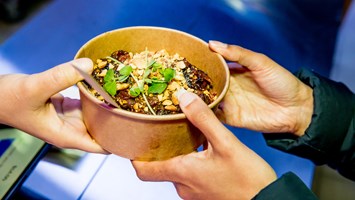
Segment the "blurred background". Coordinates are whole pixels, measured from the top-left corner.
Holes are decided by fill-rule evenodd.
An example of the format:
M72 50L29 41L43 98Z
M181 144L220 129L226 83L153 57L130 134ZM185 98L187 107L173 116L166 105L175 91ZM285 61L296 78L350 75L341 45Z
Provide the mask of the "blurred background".
M80 46L93 37L103 32L123 27L140 25L159 26L177 29L194 35L206 41L211 40L218 40L228 43L241 45L252 50L264 53L289 70L295 72L301 67L309 68L325 76L345 83L355 92L354 74L355 53L355 7L350 0L290 0L286 1L268 0L175 0L168 1L158 0L109 0L103 1L93 0L89 1L81 0L0 0L0 74L17 72L24 73L36 73L72 59ZM322 199L354 199L355 195L353 182L342 177L335 171L326 166L316 166L305 160L284 154L266 146L260 134L254 134L249 131L229 127L239 138L274 166L279 175L288 170L294 170L311 189ZM53 148L42 161L58 165L70 170L84 157L85 153L81 152L64 150ZM43 168L39 167L25 184L22 192L38 193L44 198L50 198L49 194L41 190L35 183ZM91 182L96 176L95 172L86 184L85 189L96 186ZM80 198L85 197L90 198L90 192L82 192Z

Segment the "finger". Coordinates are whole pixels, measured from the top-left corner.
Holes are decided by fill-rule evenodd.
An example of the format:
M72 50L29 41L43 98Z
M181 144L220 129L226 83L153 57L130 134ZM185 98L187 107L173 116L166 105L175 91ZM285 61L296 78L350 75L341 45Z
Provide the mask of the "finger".
M51 106L53 106L57 115L50 115L43 120L43 129L47 128L48 124L53 124L49 127L50 131L43 131L46 133L52 133L42 135L42 139L46 140L46 141L59 147L66 148L73 148L82 150L88 152L98 153L102 153L107 154L105 150L91 138L82 120L81 105L80 100L64 97L59 94L57 94L51 97Z
M78 149L86 152L95 153L106 154L110 154L110 153L101 147L96 141L92 139L88 133L84 136L75 135L75 133L71 134L68 134L68 137L71 137L71 139L66 141L61 142L66 144L61 148L67 148Z
M278 65L278 64L273 61L266 56L260 53L257 53L239 46L234 45L230 45L216 41L209 41L209 45L212 50L222 55L227 60L236 62L252 71L256 71L265 69L273 66Z
M66 117L75 117L81 120L83 120L81 108L81 101L77 99L73 99L68 97L65 97L63 100L62 109Z
M70 137L66 137L71 140L67 144L71 143L75 148L79 148L84 151L95 153L100 153L107 154L108 152L101 147L90 135L87 130L82 120L81 104L80 100L68 98L64 98L62 103L63 115L63 120L69 125L64 127L68 130L62 130ZM81 125L81 127L78 126Z
M232 63L228 63L228 66L231 73L237 72L235 73L240 73L248 71L248 68L247 68L243 66L238 63L234 62L230 62Z
M63 120L63 124L59 131L51 130L51 134L43 135L39 135L38 137L47 142L61 148L78 149L87 152L95 153L108 154L108 152L101 147L96 141L92 139L88 132L87 132L85 127L79 128L75 127L82 121L74 117L63 116L61 120Z
M212 110L207 106L205 102L195 94L187 91L183 89L180 89L177 94L180 104L180 106L186 116L193 125L203 132L206 138L214 149L218 149L216 147L222 146L229 142L234 138L228 130L218 119L214 114Z
M83 151L93 153L105 154L109 154L111 153L107 151L100 146L96 141L91 138L89 134L87 134L87 136L79 138L79 137L77 138L81 140L78 140L74 141L73 146L74 146L73 148L82 150Z
M42 102L47 101L49 97L75 84L79 81L83 79L81 75L77 72L71 64L75 62L78 67L89 73L93 70L93 64L91 60L87 58L83 58L62 64L41 73L35 74L29 77L29 79L27 83L29 88L31 88L32 94L38 98L42 98Z
M182 157L180 156L167 160L163 161L152 161L148 162L142 161L132 161L132 164L136 172L138 178L143 181L161 181L180 182L182 170L177 166L181 166L176 162Z
M192 199L192 197L197 199L196 195L191 196L193 195L191 194L193 194L190 187L184 184L180 183L173 182L174 186L175 187L178 194L181 199Z
M52 103L58 115L61 116L63 115L63 111L62 104L64 100L63 94L62 96L60 93L58 93L54 95L49 99L51 99L51 103Z

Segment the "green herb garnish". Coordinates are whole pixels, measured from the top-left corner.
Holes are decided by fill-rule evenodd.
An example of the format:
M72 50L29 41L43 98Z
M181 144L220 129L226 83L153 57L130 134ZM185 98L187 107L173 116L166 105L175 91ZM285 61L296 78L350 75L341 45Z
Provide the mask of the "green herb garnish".
M160 63L154 62L152 65L153 71L157 71L157 70L162 68L162 65Z
M120 71L119 69L119 74L120 74L118 78L119 83L120 82L123 82L127 80L130 74L133 70L131 66L127 65L128 66L124 66Z
M147 79L144 81L150 83L150 85L148 89L148 93L159 94L160 94L165 91L166 87L167 89L167 84L174 78L175 74L175 70L171 68L166 68L162 73L164 77L164 80L160 79L161 78L154 77L150 79Z
M166 68L163 72L164 80L167 82L169 82L174 78L175 74L175 70L171 68Z
M116 87L116 80L114 76L114 71L113 69L109 69L106 74L104 78L104 85L103 87L107 93L108 91L108 93L113 96L116 95L117 90Z
M116 81L123 82L127 80L131 76L137 85L133 86L129 89L129 92L132 97L136 97L142 95L150 111L155 115L156 115L154 111L151 107L145 95L144 88L144 83L148 83L148 94L159 94L163 93L166 89L169 82L174 78L175 74L175 70L171 68L163 68L163 65L152 60L148 63L147 61L147 67L144 71L142 78L142 80L138 80L132 73L133 69L130 65L125 66L119 70L119 75L117 79L115 76L115 72L113 69L109 69L106 74L104 78L104 89L112 96L116 95L117 91ZM122 63L111 57L106 57L121 65ZM149 77L152 72L157 72L154 77Z
M135 87L131 87L129 91L131 96L134 97L135 97L139 96L141 92L138 86L133 86Z
M130 65L128 65L124 66L121 70L120 68L119 73L121 76L129 76L133 69L132 68Z
M165 83L153 83L153 85L152 83L150 87L149 85L148 92L148 93L159 94L163 92L165 92L163 91L167 88L167 84Z

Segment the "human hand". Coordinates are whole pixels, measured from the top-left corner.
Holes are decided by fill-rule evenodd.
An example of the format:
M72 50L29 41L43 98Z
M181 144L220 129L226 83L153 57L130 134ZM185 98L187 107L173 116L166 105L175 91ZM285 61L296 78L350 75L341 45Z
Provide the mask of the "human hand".
M92 71L92 63L90 59L79 59L71 62L65 63L41 73L31 75L17 74L4 75L0 76L0 82L2 98L0 105L1 110L0 115L0 123L15 127L58 147L80 149L88 152L103 153L107 153L99 145L92 140L82 120L81 105L80 100L64 97L58 92L73 85L83 79L73 67L71 63L74 62L88 73Z
M313 111L313 100L312 89L308 86L304 84L291 73L279 65L263 54L253 52L238 46L233 45L229 45L215 41L210 41L209 45L212 50L220 54L226 59L235 63L229 64L231 74L230 87L223 101L220 105L220 109L217 113L219 117L224 123L235 126L268 133L283 132L294 133L295 135L302 136L310 123Z
M214 199L250 199L256 195L260 190L268 185L276 179L275 171L261 158L237 139L218 119L207 105L199 98L195 94L187 92L179 95L180 106L187 117L193 124L203 132L207 139L208 143L208 148L201 152L194 152L187 155L180 156L164 161L154 161L150 162L136 161L131 161L139 178L144 181L169 181L173 182L180 197L184 199L199 199L203 200Z

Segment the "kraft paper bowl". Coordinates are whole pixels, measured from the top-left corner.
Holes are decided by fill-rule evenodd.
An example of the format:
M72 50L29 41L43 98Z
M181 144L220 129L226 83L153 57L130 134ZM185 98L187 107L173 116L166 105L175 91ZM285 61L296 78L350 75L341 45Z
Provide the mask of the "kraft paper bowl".
M205 140L203 134L188 121L184 114L180 114L157 116L136 113L112 107L100 101L89 92L84 82L79 82L77 85L79 89L82 106L83 118L89 132L95 141L109 152L133 160L143 160L147 161L167 159L176 156L189 153L195 151ZM164 49L170 54L177 53L184 57L191 63L208 74L212 80L214 91L218 93L218 98L208 106L212 109L216 107L226 94L229 84L229 71L226 63L222 57L210 50L207 43L196 37L181 31L157 27L128 27L103 33L92 39L82 46L77 53L75 58L88 57L94 62L99 58L103 58L120 49L131 52L141 52L148 48L148 50L153 51Z

